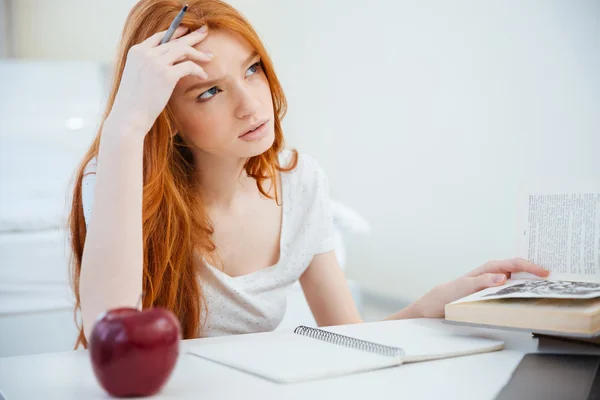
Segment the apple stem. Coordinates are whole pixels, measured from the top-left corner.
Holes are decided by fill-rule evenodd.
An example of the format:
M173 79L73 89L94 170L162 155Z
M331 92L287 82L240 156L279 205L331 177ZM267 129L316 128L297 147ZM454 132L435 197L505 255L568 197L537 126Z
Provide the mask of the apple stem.
M145 292L142 292L140 296L136 305L137 306L135 307L139 309L141 304L142 304L142 302Z

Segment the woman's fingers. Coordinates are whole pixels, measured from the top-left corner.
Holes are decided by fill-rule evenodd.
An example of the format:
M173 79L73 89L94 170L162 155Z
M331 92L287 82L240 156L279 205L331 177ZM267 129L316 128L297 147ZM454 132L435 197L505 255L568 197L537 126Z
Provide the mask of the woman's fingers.
M174 43L165 54L160 57L163 62L168 65L174 64L185 59L201 62L207 62L212 60L212 54L202 52L190 46L184 44L178 43Z
M462 278L464 287L464 295L463 297L490 287L504 284L506 281L506 275L499 273L485 273L480 275L472 277L468 277Z
M146 47L157 47L167 32L166 30L155 33L151 36L142 42L141 44ZM179 26L175 31L170 41L176 40L175 39L179 38L189 31L189 27ZM163 45L164 46L167 44Z
M549 271L538 265L521 258L516 258L511 260L513 265L516 269L509 272L525 272L533 274L541 277L545 277L549 275L550 271Z
M180 37L176 39L173 39L167 43L154 48L151 50L156 56L160 56L165 55L171 52L175 49L180 49L184 47L192 48L207 37L207 31L196 30Z
M208 29L205 25L198 29L192 32L173 41L173 43L179 43L184 44L189 46L193 46L197 44L206 38L208 34Z
M172 75L171 78L177 81L186 76L191 75L199 77L201 79L208 79L208 76L204 70L197 64L192 61L185 61L171 67L170 75Z
M508 274L516 272L526 272L537 276L544 277L548 276L549 271L540 266L521 258L516 258L512 259L490 261L466 275L470 277L481 275L487 273L503 273L510 277Z

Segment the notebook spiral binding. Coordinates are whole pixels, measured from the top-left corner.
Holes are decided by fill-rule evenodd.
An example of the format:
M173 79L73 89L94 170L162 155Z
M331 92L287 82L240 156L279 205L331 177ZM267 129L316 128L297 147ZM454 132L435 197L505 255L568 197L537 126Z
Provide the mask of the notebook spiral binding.
M405 353L401 348L383 345L350 337L320 329L304 326L298 326L294 331L294 333L315 339L321 340L330 343L381 355L392 357L403 357Z

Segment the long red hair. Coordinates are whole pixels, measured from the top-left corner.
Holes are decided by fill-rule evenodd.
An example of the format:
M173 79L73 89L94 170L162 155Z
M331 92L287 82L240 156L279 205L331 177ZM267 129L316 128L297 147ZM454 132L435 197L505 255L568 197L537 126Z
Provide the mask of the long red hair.
M193 253L211 254L215 249L212 239L213 230L193 182L191 153L186 149L178 135L173 136L174 117L167 107L158 117L145 139L143 159L143 202L142 206L143 240L143 307L162 306L172 311L181 322L183 338L198 337L206 310ZM264 153L248 160L245 166L248 175L254 177L262 194L271 197L263 189L263 181L269 179L277 186L277 172L293 170L297 162L297 153L287 167L279 165L278 155L284 146L281 121L286 111L286 100L270 59L256 32L245 18L231 6L219 0L142 0L137 2L128 15L115 61L115 69L110 92L102 121L106 119L113 105L122 75L129 49L159 31L166 30L184 4L189 6L181 25L194 30L206 24L211 29L223 29L242 35L258 53L271 90L275 117L274 123L275 137L272 147ZM81 308L79 286L82 256L86 237L86 228L82 204L82 180L86 166L98 153L102 127L102 123L96 137L81 163L76 174L69 222L72 253L71 278L76 302L75 307L76 318ZM82 325L78 321L79 336L75 345L87 347Z

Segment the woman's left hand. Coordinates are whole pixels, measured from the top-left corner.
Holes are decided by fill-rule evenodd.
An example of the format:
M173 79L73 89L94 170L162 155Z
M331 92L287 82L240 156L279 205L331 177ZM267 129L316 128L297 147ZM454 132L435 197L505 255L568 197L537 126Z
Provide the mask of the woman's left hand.
M539 266L521 258L510 259L495 261L491 261L483 265L464 276L453 281L442 284L436 287L417 300L414 304L421 317L436 318L443 318L445 315L445 305L479 291L491 287L503 285L513 272L526 272L541 277L547 277L550 272Z

